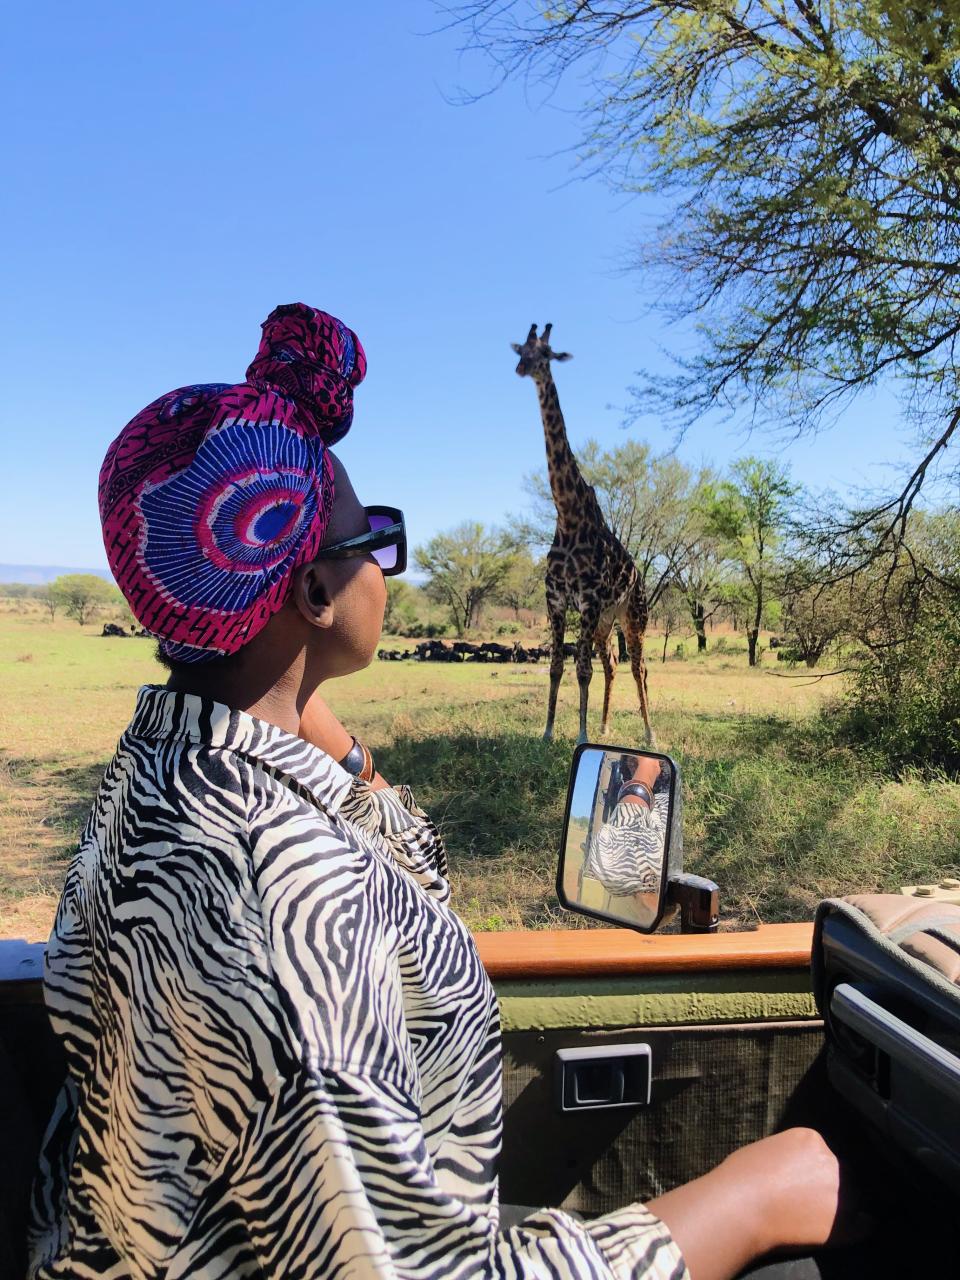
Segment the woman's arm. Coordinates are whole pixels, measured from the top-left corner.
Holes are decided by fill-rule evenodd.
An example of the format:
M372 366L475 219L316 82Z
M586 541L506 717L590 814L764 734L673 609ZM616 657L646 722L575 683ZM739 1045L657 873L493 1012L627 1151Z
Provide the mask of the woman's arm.
M729 1280L754 1260L776 1249L811 1250L830 1243L849 1243L865 1233L866 1216L851 1213L836 1156L816 1131L797 1127L739 1149L709 1173L648 1203L648 1208L667 1224L688 1265L692 1280Z
M353 738L316 690L304 707L300 719L299 736L324 751L339 763L353 747ZM375 791L390 785L376 771L370 785Z
M661 764L659 759L647 757L639 757L632 776L626 782L639 782L648 789L652 795L654 786L660 774ZM620 803L636 805L648 808L646 800L633 794L620 797Z

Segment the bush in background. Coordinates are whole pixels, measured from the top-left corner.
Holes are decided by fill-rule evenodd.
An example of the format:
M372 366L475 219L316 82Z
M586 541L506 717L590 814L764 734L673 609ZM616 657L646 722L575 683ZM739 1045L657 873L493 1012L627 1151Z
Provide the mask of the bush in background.
M877 752L897 770L909 765L931 772L944 771L954 776L960 773L960 596L950 591L928 591L900 642L876 643L862 654L843 704L845 713L839 727L844 735Z

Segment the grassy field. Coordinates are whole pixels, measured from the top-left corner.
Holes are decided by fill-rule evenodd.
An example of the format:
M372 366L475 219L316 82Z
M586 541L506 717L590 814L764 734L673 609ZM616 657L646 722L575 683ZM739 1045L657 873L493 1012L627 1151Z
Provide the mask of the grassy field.
M651 665L650 691L660 747L677 758L684 774L686 868L718 880L726 927L809 917L818 899L829 894L933 880L960 871L960 787L950 781L892 780L850 751L834 748L822 710L839 691L836 679L786 678L774 661L751 672L736 638L726 637L727 652ZM557 740L541 742L547 687L547 668L374 662L368 670L327 690L330 702L349 726L369 742L386 777L413 784L418 799L440 824L450 851L456 906L473 928L564 927L578 923L556 904L553 883L567 773L576 727L576 683L570 666L562 690ZM0 935L44 938L77 835L101 774L131 713L136 686L164 679L146 639L101 639L99 628L7 609L0 621ZM610 741L626 745L642 741L632 680L622 671L616 683ZM602 687L598 671L593 688L597 708Z

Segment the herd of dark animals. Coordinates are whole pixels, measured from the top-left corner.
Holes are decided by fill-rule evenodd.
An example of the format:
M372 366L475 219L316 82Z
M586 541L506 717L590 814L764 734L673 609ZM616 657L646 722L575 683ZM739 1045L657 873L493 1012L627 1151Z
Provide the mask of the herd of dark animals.
M450 643L435 639L416 645L413 649L403 650L379 649L377 656L380 661L400 661L407 660L445 662L539 663L551 659L551 646L525 646L518 641L511 646L493 642L478 644L461 641ZM565 659L576 658L576 644L564 643L563 650ZM783 644L783 637L773 636L768 641L770 650L779 650ZM776 655L780 660L785 656L782 650Z
M450 643L435 639L418 644L411 650L378 650L378 658L383 661L395 661L408 660L442 662L453 662L534 663L549 660L551 653L550 646L524 646L519 641L511 646L492 642L478 644L462 641ZM575 644L564 644L564 657L575 657Z
M122 638L149 636L145 628L132 624L126 629L122 626L118 624L109 622L104 624L103 628L101 632L101 637Z
M377 656L381 661L398 661L407 660L449 662L537 663L549 660L551 656L550 646L524 646L519 641L510 646L493 642L478 644L461 641L450 643L435 639L420 644L409 650L379 650ZM144 628L131 625L126 630L121 624L104 623L101 636L114 638L144 636L148 634ZM564 643L564 659L576 657L576 644ZM776 651L782 643L782 638L774 636L769 639L769 648Z
M462 641L448 643L436 638L416 645L413 649L401 650L379 649L377 656L380 661L401 661L405 660L447 662L539 663L551 659L551 646L525 646L518 641L511 646L493 642L478 644ZM576 658L576 644L564 643L563 650L565 659ZM776 651L782 644L782 637L772 636L769 641L769 648Z
M505 663L511 662L520 663L547 661L551 655L549 646L523 646L518 642L511 646L490 642L479 644L461 641L449 643L435 639L418 644L413 650L378 650L379 660L394 661L411 659L420 661L461 662L467 661ZM131 625L127 628L115 623L108 622L102 627L101 637L122 638L144 636L148 634L144 628ZM575 656L575 646L567 643L564 647L565 658Z

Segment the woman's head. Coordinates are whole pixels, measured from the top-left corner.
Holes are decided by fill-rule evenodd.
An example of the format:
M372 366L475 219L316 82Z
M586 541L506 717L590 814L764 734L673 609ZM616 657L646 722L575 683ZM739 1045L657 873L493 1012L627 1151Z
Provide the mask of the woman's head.
M382 616L383 583L375 564L368 559L341 561L317 559L322 547L368 530L364 515L343 468L334 460L329 447L347 433L353 417L353 391L365 375L365 357L357 336L334 317L299 303L277 308L265 322L259 350L242 383L193 385L165 395L137 415L110 447L101 472L100 501L105 547L115 578L139 621L156 636L168 662L201 666L242 653L280 612L295 611L313 650L324 649L333 669L357 664L371 646L369 632ZM287 626L287 644L296 637Z
M266 685L292 669L307 693L327 679L349 674L370 664L381 632L386 596L384 575L372 554L327 558L325 549L369 533L370 523L342 463L331 454L335 495L323 543L316 557L299 566L291 575L283 605L251 639L234 653L201 662L181 663L161 643L156 656L172 673L178 684L200 685L228 676L234 685Z
M333 457L335 495L334 504L319 555L295 570L286 609L296 612L302 630L308 683L319 684L322 680L347 674L370 664L381 632L386 600L384 575L372 554L346 558L325 558L322 550L370 532L369 521L341 462Z

